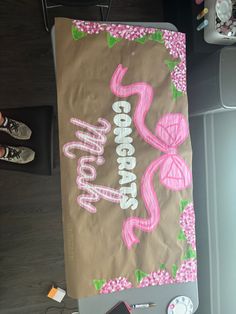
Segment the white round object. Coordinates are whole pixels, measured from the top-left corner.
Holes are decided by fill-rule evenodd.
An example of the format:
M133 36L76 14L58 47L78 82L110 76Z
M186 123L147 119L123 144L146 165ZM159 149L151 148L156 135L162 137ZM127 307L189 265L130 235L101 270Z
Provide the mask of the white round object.
M231 18L232 14L232 1L230 0L217 0L215 9L218 17L221 21L225 23L226 22Z
M190 298L186 296L180 296L178 297L177 297L171 301L168 307L167 313L170 314L192 314L193 312L193 304Z

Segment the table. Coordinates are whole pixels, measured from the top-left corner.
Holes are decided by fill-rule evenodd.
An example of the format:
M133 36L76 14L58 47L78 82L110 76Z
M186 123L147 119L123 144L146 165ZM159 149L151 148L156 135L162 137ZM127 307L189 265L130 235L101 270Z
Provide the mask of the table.
M197 282L189 282L184 284L179 284L159 286L135 289L131 289L106 295L100 295L92 297L85 298L78 300L79 314L103 314L111 308L118 302L122 300L130 304L137 303L142 303L153 302L159 305L153 308L147 309L139 310L139 313L151 313L162 314L166 313L167 307L171 300L178 296L183 295L188 297L192 300L195 312L198 306L198 287ZM143 23L115 22L121 24L126 24L141 25L147 27L154 27L162 29L172 30L176 31L177 30L175 26L171 24L167 23ZM52 43L53 47L54 57L55 59L55 33L53 27L52 32Z

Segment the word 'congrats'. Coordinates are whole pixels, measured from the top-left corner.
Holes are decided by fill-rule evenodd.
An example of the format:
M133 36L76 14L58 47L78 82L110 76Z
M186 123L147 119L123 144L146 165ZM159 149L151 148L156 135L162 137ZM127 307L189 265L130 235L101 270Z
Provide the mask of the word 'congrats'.
M117 159L120 179L119 184L121 185L120 190L123 196L120 202L121 209L130 209L134 210L138 207L137 192L137 186L135 182L136 176L133 172L136 165L136 158L133 156L135 152L135 148L132 144L133 140L131 136L132 130L131 126L132 120L128 114L131 110L131 104L126 101L117 101L111 106L116 114L113 120L117 127L113 130L115 137L115 143L119 145L116 148L117 155L119 156Z

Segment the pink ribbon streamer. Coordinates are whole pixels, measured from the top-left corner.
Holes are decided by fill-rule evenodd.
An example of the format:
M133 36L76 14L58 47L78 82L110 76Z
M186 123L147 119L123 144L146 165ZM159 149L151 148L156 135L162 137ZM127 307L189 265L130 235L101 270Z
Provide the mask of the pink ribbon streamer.
M117 96L124 98L137 94L139 98L135 110L133 120L138 133L145 141L153 147L165 153L157 159L152 162L145 171L141 181L141 196L144 202L148 214L148 218L132 217L128 218L123 224L122 233L123 241L130 250L134 244L140 242L134 232L135 228L146 232L150 232L154 230L159 222L160 218L160 209L154 187L153 182L154 175L159 168L159 180L166 188L177 191L187 188L192 183L191 173L186 163L177 153L177 147L185 141L189 134L188 125L184 116L180 113L170 113L163 116L156 125L155 135L145 126L145 119L153 101L153 88L148 84L144 82L139 82L124 86L120 85L128 68L123 68L121 64L119 64L112 77L110 84L111 91Z

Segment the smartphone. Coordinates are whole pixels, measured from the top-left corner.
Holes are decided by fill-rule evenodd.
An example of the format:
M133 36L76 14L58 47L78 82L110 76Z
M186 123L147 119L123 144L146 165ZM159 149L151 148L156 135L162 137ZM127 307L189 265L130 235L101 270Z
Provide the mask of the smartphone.
M131 313L131 309L129 305L127 303L123 302L120 302L116 304L113 308L109 310L106 314L129 314Z

